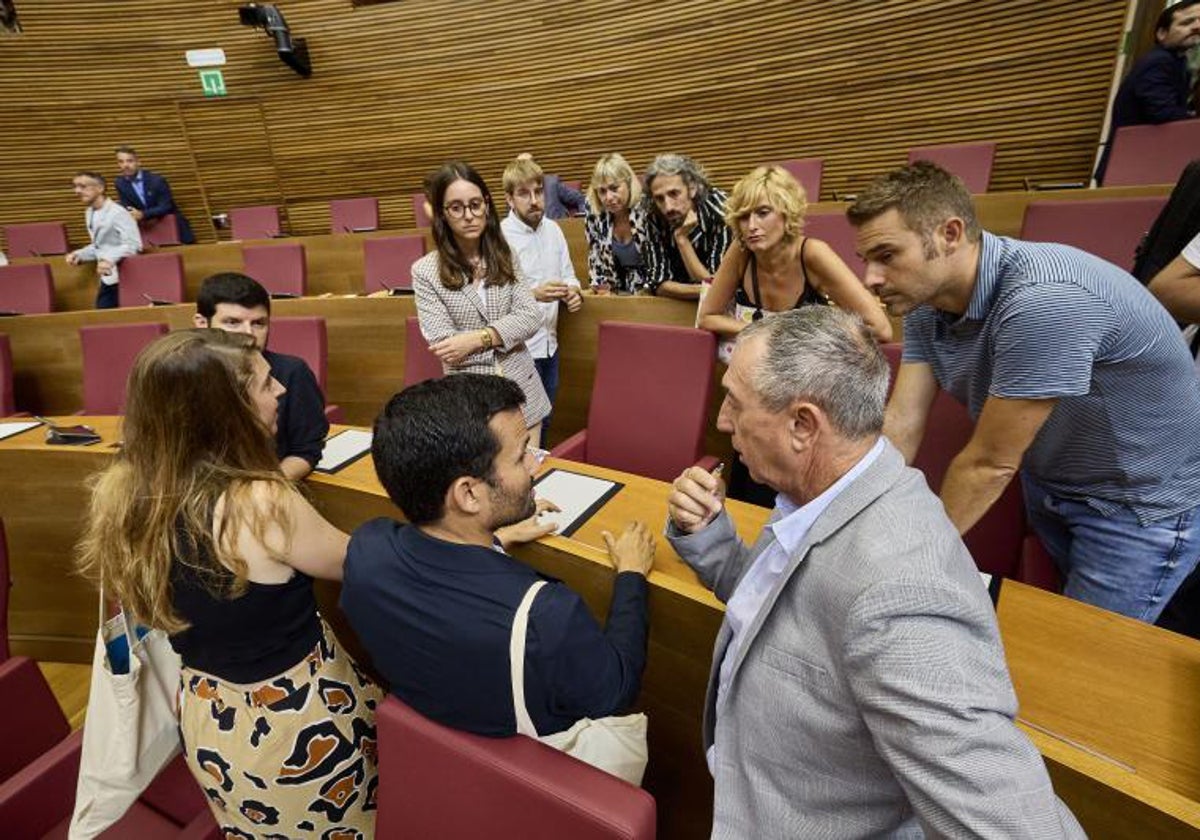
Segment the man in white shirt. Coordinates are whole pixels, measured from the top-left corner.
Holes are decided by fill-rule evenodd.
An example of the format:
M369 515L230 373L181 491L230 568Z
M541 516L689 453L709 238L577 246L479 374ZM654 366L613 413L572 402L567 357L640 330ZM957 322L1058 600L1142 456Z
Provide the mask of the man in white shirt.
M565 237L556 222L545 217L544 173L533 160L524 155L512 162L503 173L503 184L510 212L501 224L501 230L516 258L525 280L529 283L542 311L542 326L527 344L552 407L558 387L559 373L556 330L560 302L571 312L578 311L582 305L580 285L575 275ZM545 441L553 411L542 423L542 439Z
M136 222L127 210L106 196L106 180L101 174L90 171L80 171L73 177L73 191L86 207L85 220L90 239L87 246L67 254L65 259L68 264L75 265L81 262L96 262L100 285L96 300L96 309L116 308L118 304L117 284L119 280L118 263L126 257L139 253L142 249L142 240Z

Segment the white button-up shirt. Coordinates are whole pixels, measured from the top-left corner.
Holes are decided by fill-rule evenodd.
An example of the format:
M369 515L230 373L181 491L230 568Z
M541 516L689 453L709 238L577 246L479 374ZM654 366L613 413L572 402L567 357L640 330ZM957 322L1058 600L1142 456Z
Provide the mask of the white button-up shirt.
M561 281L578 288L580 284L575 275L566 240L559 226L551 219L543 218L537 229L531 228L511 211L501 224L502 232L514 254L531 288L552 280ZM558 351L556 331L560 301L539 302L542 318L542 326L535 335L526 342L527 348L534 358L550 358Z
M755 620L778 581L813 524L843 490L867 469L884 450L884 440L881 436L872 449L849 470L821 494L803 506L798 506L782 493L777 495L775 509L780 517L766 528L775 538L758 556L743 576L726 605L726 620L732 633L720 666L716 710L720 715L732 672L746 630ZM706 754L711 772L715 764L715 752L718 746L715 741Z

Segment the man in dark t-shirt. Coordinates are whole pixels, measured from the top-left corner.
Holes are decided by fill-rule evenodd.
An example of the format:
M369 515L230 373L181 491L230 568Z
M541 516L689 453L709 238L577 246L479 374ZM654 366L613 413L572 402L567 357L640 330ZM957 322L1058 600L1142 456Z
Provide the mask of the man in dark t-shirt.
M251 335L270 366L272 375L286 390L280 399L278 420L277 447L281 469L290 479L298 481L307 476L320 459L329 427L325 414L325 401L314 374L301 358L265 350L269 334L270 296L259 283L246 275L234 272L226 272L211 276L203 281L197 300L197 312L193 320L197 327L222 329Z

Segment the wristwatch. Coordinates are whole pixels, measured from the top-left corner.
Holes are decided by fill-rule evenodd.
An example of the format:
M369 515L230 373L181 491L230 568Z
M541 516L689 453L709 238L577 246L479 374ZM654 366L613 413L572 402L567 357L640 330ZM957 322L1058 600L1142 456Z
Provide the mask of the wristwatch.
M481 330L481 341L482 349L486 350L493 348L494 342L490 329L484 328L486 329Z

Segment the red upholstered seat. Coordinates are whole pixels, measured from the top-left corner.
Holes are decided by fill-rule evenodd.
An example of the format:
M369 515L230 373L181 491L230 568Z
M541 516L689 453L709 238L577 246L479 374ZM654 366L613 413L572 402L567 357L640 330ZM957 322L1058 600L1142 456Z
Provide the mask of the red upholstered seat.
M36 222L22 224L8 225L5 229L9 258L63 254L70 250L65 222Z
M702 460L704 436L713 384L715 338L711 332L683 327L604 321L599 326L597 360L586 429L563 442L552 451L555 456L616 469L671 482L685 468Z
M179 303L184 302L184 271L182 259L179 253L137 254L122 260L119 265L119 281L118 285L119 303L121 307L147 306L156 301Z
M312 371L323 394L327 390L328 366L327 333L325 320L320 317L272 318L267 349L302 358ZM331 423L345 423L344 414L338 405L326 403L325 415Z
M338 233L376 230L379 226L379 216L378 199L373 197L357 197L359 198L342 199L330 201L331 232Z
M405 343L404 386L406 387L426 380L440 378L445 374L442 363L428 348L428 344L420 331L418 317L410 316L405 321Z
M265 239L280 236L281 226L278 206L273 205L249 206L229 210L229 217L232 238L236 240Z
M53 278L49 265L43 263L0 266L0 313L12 313L31 314L52 312L54 308L54 291Z
M376 836L468 840L485 837L530 840L641 840L655 837L655 802L647 792L527 737L491 738L455 731L430 721L391 696L380 705L377 715L380 766Z
M987 192L996 151L996 143L978 143L974 144L952 144L911 148L908 158L909 163L925 160L935 163L960 178L971 193L983 193Z
M823 159L817 158L808 158L806 159L790 159L781 161L779 165L788 171L804 188L808 202L819 201L823 172Z
M412 290L412 265L426 253L424 236L411 234L389 237L363 239L364 269L364 290L369 293L387 289Z
M0 784L7 781L70 734L70 726L50 688L34 661L21 656L6 659L0 666L0 745ZM5 589L7 589L7 567L3 570Z
M272 295L284 295L303 296L306 292L307 274L305 249L301 243L289 243L277 245L249 246L243 248L244 272L257 281Z
M8 627L8 604L12 582L9 569L6 535L3 523L0 519L0 665L8 661L10 654ZM5 759L0 756L0 781L5 775L3 768Z
M965 535L964 540L979 570L1013 579L1019 576L1023 544L1027 528L1020 482L1014 479L984 517ZM912 465L923 472L931 489L938 493L950 462L965 447L973 432L974 427L966 408L946 392L939 390L928 416L923 440ZM893 383L902 355L902 344L894 343L882 346L893 369Z
M84 413L98 415L123 414L128 375L138 354L147 345L169 331L164 323L134 323L81 327L79 331L82 351Z
M143 220L139 225L140 232L144 246L166 246L181 245L181 240L177 215L172 213L149 220Z
M1027 204L1020 238L1031 241L1063 243L1084 250L1127 270L1133 266L1136 248L1161 211L1166 201L1166 195L1074 201L1035 201Z
M1117 130L1103 183L1105 187L1156 184L1175 184L1188 163L1200 156L1200 120L1190 119L1156 125L1125 126Z
M809 215L805 217L803 234L826 242L860 279L865 275L865 265L856 252L856 231L843 213L828 213L830 214Z
M431 220L425 210L426 197L424 192L416 192L411 195L415 226L421 228L428 228L432 226Z

